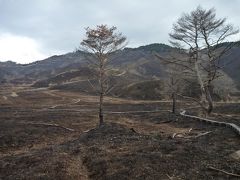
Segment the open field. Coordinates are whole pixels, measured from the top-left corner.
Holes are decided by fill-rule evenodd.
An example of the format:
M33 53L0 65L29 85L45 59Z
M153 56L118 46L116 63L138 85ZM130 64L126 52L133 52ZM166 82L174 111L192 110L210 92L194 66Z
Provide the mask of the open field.
M83 94L44 89L34 89L27 87L8 87L1 88L0 117L0 179L112 179L240 179L238 177L214 170L216 168L235 174L240 174L240 160L232 156L233 153L240 150L240 137L230 129L184 119L167 112L170 108L170 102L158 101L140 101L106 97L105 110L106 123L102 128L97 128L97 97ZM240 103L231 103L227 104L219 103L213 115L216 120L232 122L240 126ZM185 102L180 108L189 109L194 113L198 109Z

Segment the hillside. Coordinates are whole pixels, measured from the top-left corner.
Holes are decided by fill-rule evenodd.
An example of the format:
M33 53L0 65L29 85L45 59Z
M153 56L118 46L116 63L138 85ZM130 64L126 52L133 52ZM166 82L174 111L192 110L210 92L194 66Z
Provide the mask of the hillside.
M94 93L94 92L89 82L95 83L96 71L92 68L90 63L87 59L91 58L81 51L75 51L77 52L68 53L63 55L50 57L44 60L24 65L18 64L11 62L4 62L0 63L0 79L2 83L9 83L18 84L20 83L31 84L35 87L50 87L53 89L58 89ZM167 57L172 52L176 50L172 47L164 44L149 44L151 45L141 46L137 48L126 48L123 50L119 51L111 56L110 67L111 65L113 69L110 74L111 84L115 86L112 95L135 98L139 97L143 98L164 97L158 90L151 92L150 97L144 87L148 87L150 82L152 89L159 89L160 84L154 83L158 80L163 80L166 76L165 68L161 61L154 56L154 53L157 53L163 57ZM233 82L233 87L236 86L240 87L240 46L235 46L222 58L221 62L224 66L223 70L225 75L226 75L225 80ZM131 84L135 84L134 87L129 88ZM143 88L139 88L139 82Z
M20 80L28 82L33 82L35 81L53 77L61 73L73 70L75 70L84 66L88 66L89 62L86 59L87 57L85 53L81 51L77 51L75 52L69 53L62 55L57 56L53 56L43 60L24 65L14 63L10 61L8 62L1 62L0 65L1 79L8 82L16 82L12 80ZM111 64L115 66L120 69L122 68L126 68L127 65L131 70L136 68L139 64L143 65L139 69L139 71L144 71L145 68L147 74L160 74L160 70L155 64L151 67L152 63L157 63L153 61L155 59L151 52L155 51L163 55L170 51L172 48L169 46L161 44L151 44L153 45L142 46L138 48L127 48L114 54L111 58L112 59ZM155 66L155 71L151 73L147 72L153 70L149 68L154 68ZM134 73L138 75L138 70ZM145 66L150 66L146 68Z
M224 55L222 63L226 64L225 65L224 67L224 71L233 79L240 89L240 46L238 46L233 48L232 48L230 52L225 56ZM226 59L226 61L223 60Z

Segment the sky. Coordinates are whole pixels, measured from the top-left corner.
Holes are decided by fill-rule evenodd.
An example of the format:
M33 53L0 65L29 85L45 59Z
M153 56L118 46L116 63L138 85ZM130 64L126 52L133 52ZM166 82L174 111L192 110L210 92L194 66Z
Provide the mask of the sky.
M128 47L136 47L152 43L168 43L169 38L168 33L171 32L172 25L184 12L188 13L200 5L204 8L209 9L213 7L216 9L217 17L221 18L226 17L228 22L233 24L237 27L240 27L240 14L239 10L240 4L240 0L0 0L0 61L5 61L10 60L24 64L43 59L53 55L57 55L75 51L79 46L82 39L84 38L85 32L84 28L89 27L93 28L97 25L102 24L106 24L110 26L116 26L120 32L128 38ZM238 35L231 40L239 40L240 36Z

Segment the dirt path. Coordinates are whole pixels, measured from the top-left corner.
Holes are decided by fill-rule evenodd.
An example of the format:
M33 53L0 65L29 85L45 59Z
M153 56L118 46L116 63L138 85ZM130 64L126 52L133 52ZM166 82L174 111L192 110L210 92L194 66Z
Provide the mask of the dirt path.
M74 105L80 102L82 100L78 98L79 99L74 100L73 99L71 103L59 104L57 104L53 106L49 107L52 109L54 109L61 106L61 107L65 106L69 106Z
M183 111L179 114L185 118L188 118L193 119L198 121L203 122L210 124L213 124L219 126L225 126L230 128L234 131L240 136L240 127L233 123L229 123L221 121L212 120L208 119L195 116L185 114L186 111Z

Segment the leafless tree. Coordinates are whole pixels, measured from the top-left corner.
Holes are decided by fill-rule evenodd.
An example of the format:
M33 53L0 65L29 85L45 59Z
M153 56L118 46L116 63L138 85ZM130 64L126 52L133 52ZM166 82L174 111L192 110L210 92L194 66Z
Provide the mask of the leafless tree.
M116 32L117 28L113 26L114 27L109 27L106 25L98 25L95 29L87 28L86 29L86 35L84 39L82 40L81 45L81 49L90 54L93 55L94 59L92 63L97 66L98 72L98 77L99 85L100 87L98 92L99 94L99 125L101 126L103 123L103 109L104 97L110 89L109 89L108 85L107 66L110 59L109 58L110 55L118 50L122 49L126 44L126 37L125 37L120 33Z
M235 43L226 43L223 46L222 43L227 41L229 37L238 33L239 31L230 24L226 24L226 18L220 19L216 17L215 9L205 10L199 6L197 9L188 14L183 14L173 26L173 32L169 34L171 39L170 42L179 48L184 49L188 49L186 52L188 58L181 58L177 57L167 59L168 62L185 68L187 70L189 70L189 76L196 77L197 81L200 86L201 94L201 98L199 101L199 103L207 116L212 112L213 108L213 103L211 91L212 86L212 82L220 76L221 62L220 64L221 57L227 53Z
M164 66L165 64L167 75L168 75L165 81L166 87L165 85L165 90L167 94L171 97L172 101L172 113L176 114L176 108L177 98L179 94L181 94L185 87L184 84L184 73L185 75L183 68L178 66L174 64L168 63L164 61L163 62Z

